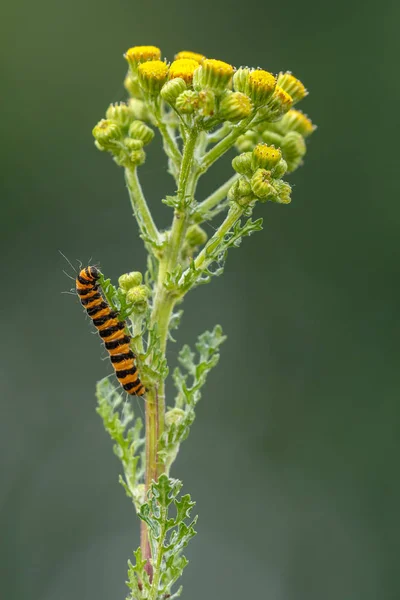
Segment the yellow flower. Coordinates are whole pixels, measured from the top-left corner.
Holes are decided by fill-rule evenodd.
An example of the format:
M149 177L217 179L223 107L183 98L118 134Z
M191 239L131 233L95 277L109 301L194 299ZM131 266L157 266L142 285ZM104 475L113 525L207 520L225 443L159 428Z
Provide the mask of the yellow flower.
M157 95L160 91L168 76L168 66L165 62L158 60L142 62L138 68L138 74L139 82L143 90L152 95Z
M234 73L234 67L231 65L222 61L214 59L204 59L204 60L198 72L199 76L197 79L198 84L202 87L209 88L216 92L221 92L228 88Z
M279 123L279 129L284 133L291 131L295 131L301 134L303 137L307 137L312 134L316 127L312 122L305 114L298 110L292 109L285 115Z
M266 116L266 120L272 122L281 118L283 114L284 114L291 109L293 102L291 95L278 85L277 85L272 96L269 101L267 106L262 109L260 115L265 112Z
M190 51L181 51L175 55L175 60L185 59L189 59L194 60L198 63L201 64L206 57L204 55Z
M199 64L196 60L184 58L176 60L170 65L169 74L169 79L179 78L183 79L187 84L191 84L193 79L193 74L196 69L199 68Z
M281 150L273 146L269 146L265 143L257 144L253 150L252 156L254 169L258 168L265 169L271 169L281 160L282 156Z
M282 72L279 74L277 82L279 86L291 96L294 104L298 102L306 96L308 92L303 84L300 80L296 78L289 72L284 73Z
M158 47L152 46L135 46L127 50L127 52L123 55L131 67L134 71L138 64L151 60L159 60L161 57L161 51Z
M250 72L247 87L248 94L255 104L259 106L265 104L274 91L276 84L276 78L270 72L259 69Z

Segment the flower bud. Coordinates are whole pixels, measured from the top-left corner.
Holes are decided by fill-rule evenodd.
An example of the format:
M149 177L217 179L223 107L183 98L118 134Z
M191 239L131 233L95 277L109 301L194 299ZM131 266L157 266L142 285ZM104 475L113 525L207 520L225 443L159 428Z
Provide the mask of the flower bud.
M316 127L308 117L300 111L292 109L284 115L279 123L279 130L283 132L284 134L290 131L295 131L299 133L304 137L307 137L312 134Z
M137 76L138 75L134 74L130 71L128 71L124 81L124 86L125 88L132 97L141 97L142 93Z
M153 129L147 126L144 122L139 120L134 120L131 124L129 128L129 136L136 140L141 140L144 146L151 142L155 135Z
M151 117L149 110L146 104L142 100L135 98L130 98L129 101L129 106L132 112L132 116L134 119L150 121Z
M140 85L143 91L153 96L158 95L164 83L166 82L168 74L168 66L166 63L159 60L154 60L141 63L138 68L138 77Z
M121 289L125 292L129 291L130 289L138 286L142 284L142 280L143 278L141 272L130 272L124 274L120 276L118 282Z
M180 78L175 78L165 83L162 88L160 94L164 101L168 102L172 106L174 106L177 98L183 92L187 90L186 84L184 80Z
M146 158L146 154L145 154L144 150L140 149L136 150L134 150L129 154L130 166L138 167L144 163Z
M254 194L260 199L265 201L270 200L276 196L276 191L274 187L271 182L271 172L267 170L260 168L255 171L251 180L251 188Z
M149 288L145 285L139 285L129 289L126 294L126 300L133 305L135 312L141 313L145 311L148 305L148 300L150 293Z
M116 142L120 140L122 134L121 130L117 124L109 120L101 119L92 131L92 133L97 142L105 149L115 146Z
M273 201L280 204L289 204L291 201L291 186L285 181L280 180L276 180L274 184L275 189L277 194L272 200Z
M129 124L133 118L131 109L126 103L123 102L110 105L106 112L106 119L114 122L122 128L126 128Z
M216 101L214 92L209 89L205 89L198 92L199 106L204 116L210 116L214 115Z
M286 92L291 96L293 100L293 104L297 103L307 95L309 94L302 82L296 78L289 72L284 73L280 72L278 77L277 84Z
M201 67L197 73L196 83L200 85L203 88L210 88L216 93L220 93L224 91L228 88L234 73L234 67L229 64L219 60L211 59L204 59L202 63Z
M225 121L237 122L250 115L253 108L252 103L248 96L240 92L227 92L221 100L219 107L218 116Z
M286 161L288 166L288 171L291 172L293 171L302 164L302 159L306 152L306 147L304 139L301 134L293 131L285 135L282 141L282 150Z
M293 99L287 92L277 85L272 96L269 101L267 106L261 109L260 116L265 116L265 121L272 122L280 119L285 113L289 111L293 103Z
M236 91L243 93L247 93L248 84L249 76L251 71L252 70L246 67L240 67L233 76L233 86Z
M253 198L251 185L250 184L245 177L242 177L232 184L228 192L227 196L230 201L234 201L238 202L239 200L244 199L244 202L251 201Z
M139 64L148 61L158 61L161 57L161 51L158 47L152 46L136 46L127 50L127 52L123 55L134 72L136 70Z
M191 59L197 61L200 65L206 57L204 55L197 53L189 51L181 51L175 55L175 60L184 59Z
M271 172L273 178L280 179L287 171L288 167L286 162L282 157L281 159L277 164L272 170Z
M132 137L128 137L124 139L124 145L125 145L127 149L134 151L138 150L142 150L143 146L144 145L142 140L136 139L130 138Z
M180 112L186 114L190 114L194 112L199 106L199 96L197 92L190 90L186 90L180 94L176 100L176 109Z
M283 136L280 134L274 131L270 131L269 129L265 129L262 133L261 136L263 141L269 145L275 145L276 147L280 147L281 145Z
M256 145L252 153L252 165L254 170L258 168L265 169L271 169L281 160L282 156L281 150L273 146L269 146L265 143L261 143Z
M249 176L253 174L252 161L252 152L245 152L235 157L232 161L232 166L235 171L240 174Z
M248 79L246 92L250 97L254 103L254 105L259 107L265 105L266 103L273 93L276 85L276 78L270 72L258 69L250 72Z
M170 66L169 71L169 79L180 78L184 80L187 85L189 85L192 83L194 71L199 68L199 64L196 60L190 59L178 59L173 62Z
M167 431L173 424L177 425L182 421L185 415L185 414L184 410L175 407L169 410L165 413L165 424Z
M205 244L208 238L206 231L196 224L189 226L186 235L186 241L189 247L194 248L198 246L201 246Z

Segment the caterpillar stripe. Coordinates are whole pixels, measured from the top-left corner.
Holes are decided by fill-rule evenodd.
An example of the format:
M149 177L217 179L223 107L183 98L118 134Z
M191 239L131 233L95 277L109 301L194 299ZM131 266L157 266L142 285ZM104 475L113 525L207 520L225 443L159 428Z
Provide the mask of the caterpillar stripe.
M116 312L112 310L100 291L98 280L101 274L96 267L88 266L80 271L76 279L76 290L81 302L87 313L91 318L101 337L110 356L111 361L117 377L124 390L131 395L143 396L145 389L139 378L135 361L135 356L130 347L130 336L125 333L126 323L118 320Z

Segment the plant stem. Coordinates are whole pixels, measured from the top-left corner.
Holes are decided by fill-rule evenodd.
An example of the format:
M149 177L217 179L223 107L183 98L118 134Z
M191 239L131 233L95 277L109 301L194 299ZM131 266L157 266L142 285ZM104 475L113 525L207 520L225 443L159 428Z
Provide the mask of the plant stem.
M207 216L208 212L223 200L225 199L229 189L235 181L239 178L239 174L235 173L234 175L223 184L213 193L210 196L200 203L198 205L195 211L194 216L197 223L204 221Z
M177 298L178 297L165 287L167 274L172 272L179 263L180 255L186 229L190 204L187 200L188 189L193 189L192 172L193 159L198 133L195 128L187 140L182 159L179 178L178 193L181 208L176 210L166 249L159 262L158 276L154 294L154 300L151 318L151 327L157 326L157 331L159 338L159 350L165 359L169 322ZM145 415L146 429L146 463L145 486L147 491L152 481L156 481L165 470L165 465L158 460L159 442L164 431L165 421L165 387L162 373L146 393ZM149 561L151 557L147 527L143 526L141 530L141 546L143 555L147 560L146 568L151 578L153 570Z
M145 239L150 238L154 245L160 245L160 234L154 222L143 193L138 177L136 168L132 169L125 169L125 175L126 183L133 211L141 232ZM153 249L149 249L154 253Z
M156 125L160 132L163 139L163 145L165 152L172 162L173 163L175 172L179 174L180 163L181 165L182 156L179 150L177 143L175 139L171 134L169 129L167 125L164 121L162 117L160 105L157 102L154 108L154 114L156 121Z
M215 259L215 252L220 244L223 242L224 237L241 217L246 209L246 206L241 206L235 202L231 206L225 219L218 229L195 259L194 264L194 271L202 271L208 267ZM186 270L179 281L183 283L186 272Z
M232 129L230 133L206 153L200 165L201 172L207 171L210 166L217 160L228 150L233 146L238 137L246 131L254 117L254 112L251 115L242 121Z

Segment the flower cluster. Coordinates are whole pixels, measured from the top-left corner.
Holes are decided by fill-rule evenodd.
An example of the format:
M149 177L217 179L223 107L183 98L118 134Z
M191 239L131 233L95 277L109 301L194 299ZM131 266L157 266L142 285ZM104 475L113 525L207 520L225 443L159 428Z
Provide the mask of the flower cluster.
M112 153L117 164L129 168L142 164L145 159L144 146L151 141L154 132L148 125L159 128L163 136L173 136L177 149L169 148L170 168L172 174L179 169L179 138L184 141L190 129L195 127L209 136L205 143L212 139L218 142L223 136L235 130L236 134L233 143L239 152L249 152L262 142L279 148L286 163L286 171L291 172L301 165L306 151L305 139L314 131L315 127L307 116L292 107L307 95L307 91L301 81L288 72L275 75L263 69L242 67L238 69L227 63L190 51L180 51L171 63L163 60L160 49L154 46L136 46L129 49L124 56L129 66L125 84L130 97L128 102L110 106L104 119L100 121L93 131L97 147Z

